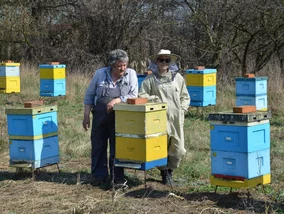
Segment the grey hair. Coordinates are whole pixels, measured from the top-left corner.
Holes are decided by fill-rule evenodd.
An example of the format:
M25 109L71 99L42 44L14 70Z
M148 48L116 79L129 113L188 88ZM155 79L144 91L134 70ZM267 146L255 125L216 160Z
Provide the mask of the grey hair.
M109 54L109 64L110 66L114 65L117 61L124 62L129 62L129 58L127 54L124 50L118 49L116 49L112 51Z

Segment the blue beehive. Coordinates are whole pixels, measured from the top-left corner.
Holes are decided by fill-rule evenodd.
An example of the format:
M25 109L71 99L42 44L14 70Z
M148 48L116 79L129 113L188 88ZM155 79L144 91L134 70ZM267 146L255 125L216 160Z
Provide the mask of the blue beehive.
M28 108L6 109L7 118L8 132L9 136L22 136L19 138L26 139L30 139L41 138L44 134L56 133L58 132L57 121L57 106L38 106L40 107Z
M138 81L138 88L140 88L142 81L146 78L147 74L139 74L137 75Z
M24 108L6 109L5 112L7 115L7 120L9 139L10 161L10 165L13 166L25 167L28 163L30 165L27 167L37 168L49 165L59 163L59 156L57 116L57 106L38 106L31 108Z
M250 96L267 95L267 81L268 77L259 77L249 78L239 77L235 79L236 81L236 95L239 96Z
M0 76L4 77L9 76L20 76L20 69L19 65L17 66L2 66L0 63Z
M57 163L59 162L59 155L58 136L51 136L53 137L42 138L35 140L17 140L9 139L10 160L10 164L17 163L25 162L26 163L30 163L32 168L37 168Z
M207 86L203 87L199 86L187 86L187 89L190 95L191 100L190 101L190 106L204 106L215 105L216 103L216 86Z
M258 96L237 96L236 99L236 106L242 106L247 105L256 106L256 110L261 110L266 111L268 109L267 100L267 95L260 95Z
M212 175L221 175L241 177L247 179L258 177L266 174L270 174L270 149L266 149L264 150L260 150L253 152L247 153L235 152L231 152L216 150L211 150L211 171Z
M253 152L259 150L270 149L270 127L269 120L261 120L263 121L249 123L237 122L225 124L221 122L217 121L211 121L210 128L210 141L212 150L228 151L235 152Z
M54 80L40 79L40 96L47 96L51 97L56 96L65 96L66 94L66 79L56 79Z
M235 182L238 180L248 180L270 174L270 127L269 120L271 117L271 112L256 111L255 112L243 113L224 112L218 113L213 113L209 114L210 126L211 129L210 134L211 158L211 173L213 178L220 178L225 181L223 185L233 187Z

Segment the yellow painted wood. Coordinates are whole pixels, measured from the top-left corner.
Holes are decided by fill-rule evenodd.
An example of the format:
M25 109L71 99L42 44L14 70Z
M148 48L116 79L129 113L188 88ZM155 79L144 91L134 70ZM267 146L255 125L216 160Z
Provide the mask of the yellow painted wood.
M216 84L216 73L211 73L209 74L186 74L186 82L187 86L215 86Z
M20 63L10 63L2 62L1 61L0 66L20 66Z
M66 75L65 68L41 68L39 69L40 71L40 78L43 79L65 79Z
M252 188L257 186L271 183L271 174L266 174L252 179L248 179L243 181L233 180L226 179L216 178L212 175L211 174L210 179L211 185L228 187L237 188Z
M5 109L5 113L8 114L12 114L29 115L33 115L45 113L57 111L57 106L55 105L45 105L43 106L39 106L31 108L17 108Z
M115 104L113 109L116 111L126 111L143 112L151 112L165 110L167 109L167 103L162 103L162 102L160 103L155 103L137 104L131 104L123 103Z
M116 111L115 114L116 128L115 126L116 133L125 134L129 134L146 135L163 132L166 132L167 126L167 119L166 110L164 109L165 110L155 111L143 112L137 111L139 112L131 111Z
M14 140L36 140L49 137L56 136L58 135L58 132L54 132L50 133L41 135L31 136L19 136L9 135L9 139Z
M116 137L116 155L115 157L120 160L131 161L137 161L146 162L156 160L167 157L167 135L162 135L162 136L151 138L144 139L142 138L132 138L120 137Z
M0 77L0 92L3 93L16 93L20 92L20 77L18 76L14 76L16 77Z

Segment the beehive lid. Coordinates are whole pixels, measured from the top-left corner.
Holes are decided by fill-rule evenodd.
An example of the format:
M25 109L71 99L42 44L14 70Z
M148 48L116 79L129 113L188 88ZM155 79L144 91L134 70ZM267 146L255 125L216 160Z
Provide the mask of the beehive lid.
M237 81L264 81L268 79L268 77L266 76L262 77L253 77L249 78L245 77L238 77L234 79Z
M218 71L215 69L206 69L202 70L188 69L187 71L186 69L186 74L206 74L215 73Z
M41 68L44 69L42 68L49 69L60 68L64 68L67 66L63 64L55 65L57 64L40 64L39 66L40 70Z
M19 67L20 65L20 63L8 62L0 62L0 66L15 66Z
M55 105L51 106L39 106L31 108L21 108L5 109L5 113L9 115L15 114L20 115L33 115L45 113L57 111L57 106Z
M150 112L155 111L166 110L167 108L167 103L154 103L136 104L136 105L124 103L119 103L121 104L115 104L113 109L116 111L128 111L145 112Z
M255 111L257 112L243 113L224 112L216 113L210 113L208 117L208 120L215 121L235 122L252 122L270 119L271 117L271 112L269 111Z

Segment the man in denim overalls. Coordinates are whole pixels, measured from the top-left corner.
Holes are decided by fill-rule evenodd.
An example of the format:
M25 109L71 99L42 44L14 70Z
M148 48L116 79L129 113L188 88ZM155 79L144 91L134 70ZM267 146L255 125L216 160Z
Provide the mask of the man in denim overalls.
M126 52L119 49L117 49L110 52L109 57L109 67L102 68L96 71L92 80L86 92L84 100L84 118L82 124L86 131L90 126L90 112L92 112L93 116L91 136L92 150L91 157L92 161L91 166L92 175L96 182L102 183L106 181L110 170L111 180L113 175L115 184L124 182L124 169L119 167L114 167L115 149L115 114L112 107L117 103L126 102L128 98L135 98L138 94L138 83L136 71L127 67L129 59ZM109 142L110 150L109 162L107 160L107 142Z

